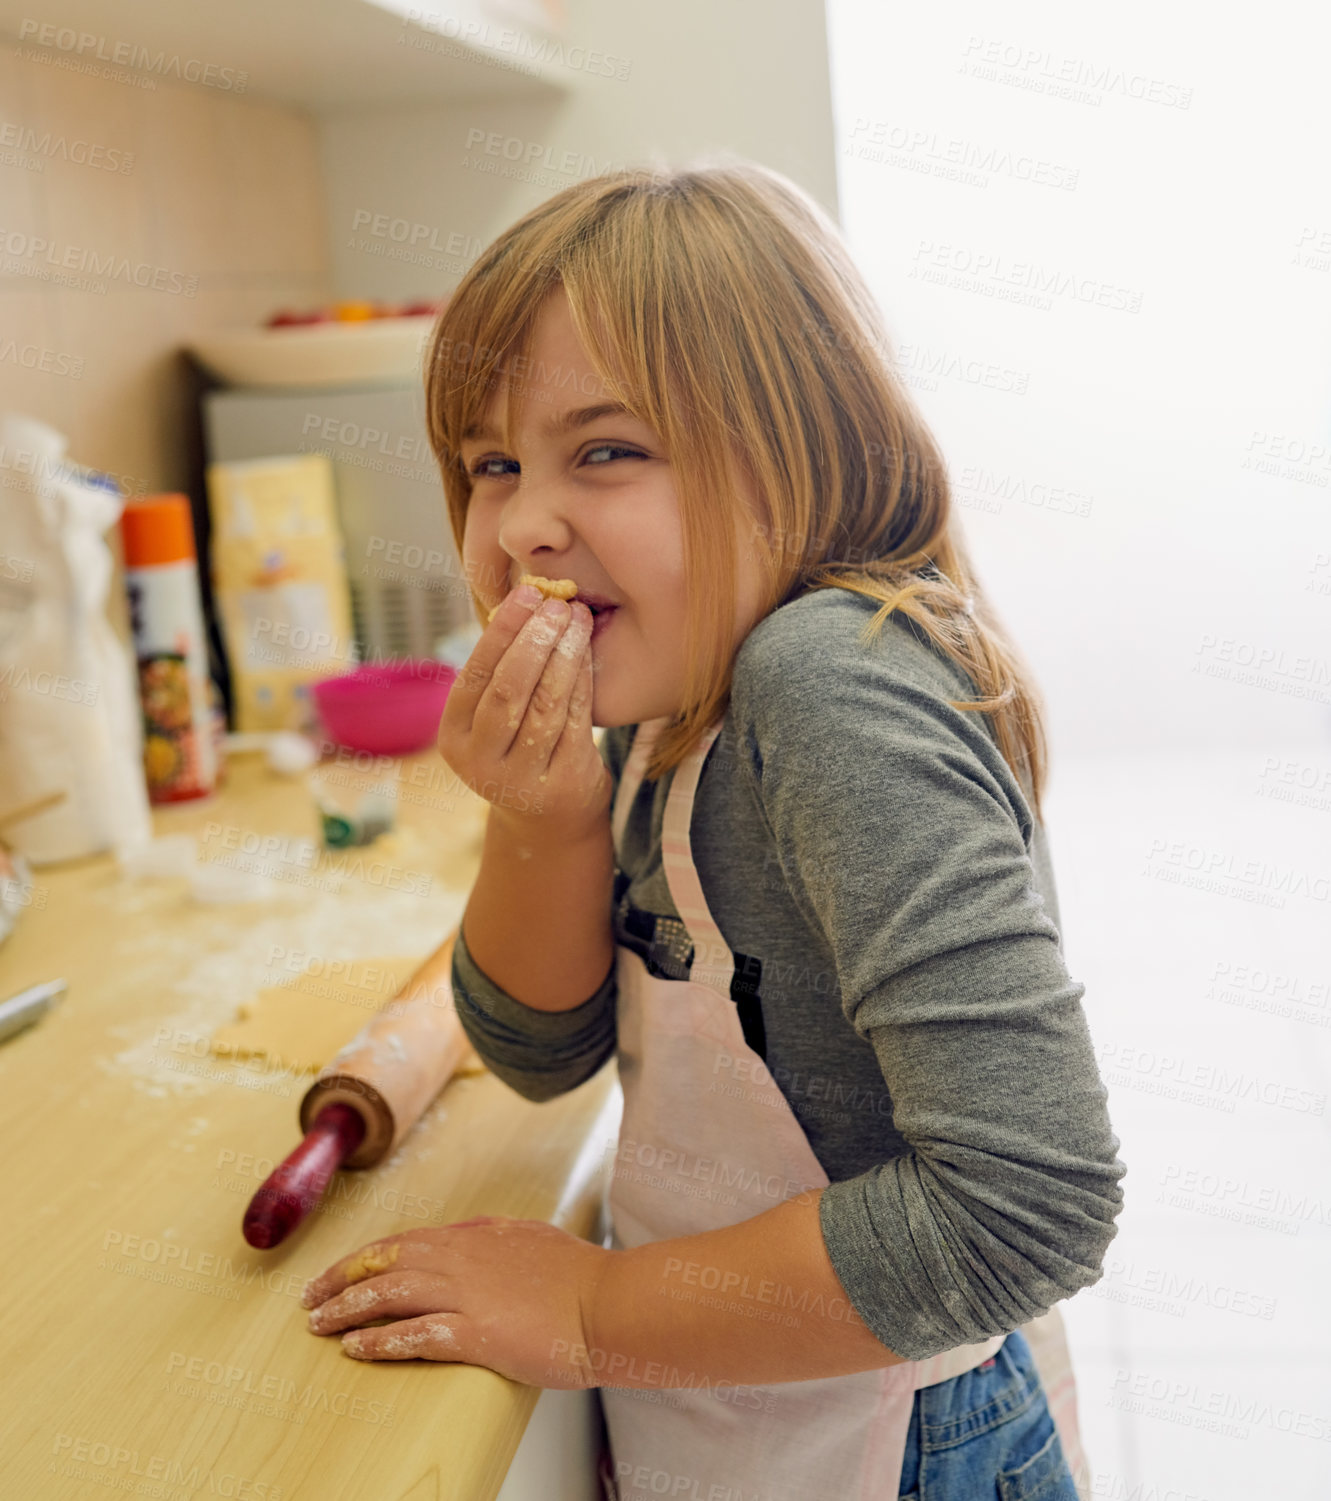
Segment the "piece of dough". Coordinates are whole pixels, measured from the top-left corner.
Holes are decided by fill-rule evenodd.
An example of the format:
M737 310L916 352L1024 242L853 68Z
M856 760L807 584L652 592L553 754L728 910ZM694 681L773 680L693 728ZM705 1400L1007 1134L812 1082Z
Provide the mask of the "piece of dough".
M576 596L579 588L575 581L568 579L553 580L537 575L525 574L518 580L518 587L528 583L539 589L545 599L559 599L571 602ZM496 605L489 613L488 620L492 621L502 604L502 600L500 605Z
M519 585L530 584L537 588L548 599L553 598L569 601L576 597L578 587L575 581L568 579L553 580L540 576L525 574L519 580Z
M265 988L252 1001L240 1003L237 1021L218 1028L211 1041L211 1052L222 1057L265 1057L276 1069L316 1074L394 998L422 963L421 956L397 957L348 961L312 960L304 972L293 976L291 984ZM469 1043L453 1076L485 1073L485 1066Z
M355 1256L344 1266L344 1273L349 1284L383 1272L397 1262L400 1250L400 1243L393 1243L383 1247L370 1247Z

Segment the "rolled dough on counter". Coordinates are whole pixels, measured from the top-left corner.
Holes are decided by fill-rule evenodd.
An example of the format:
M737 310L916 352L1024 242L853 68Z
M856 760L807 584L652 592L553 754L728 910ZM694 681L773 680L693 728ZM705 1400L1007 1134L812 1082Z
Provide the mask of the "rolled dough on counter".
M397 957L344 961L332 976L328 972L334 961L315 961L289 983L260 990L253 1000L239 1004L237 1021L219 1027L212 1036L211 1051L220 1057L263 1057L279 1069L316 1074L382 1010L418 969L425 956ZM453 1077L485 1073L485 1066L469 1043Z

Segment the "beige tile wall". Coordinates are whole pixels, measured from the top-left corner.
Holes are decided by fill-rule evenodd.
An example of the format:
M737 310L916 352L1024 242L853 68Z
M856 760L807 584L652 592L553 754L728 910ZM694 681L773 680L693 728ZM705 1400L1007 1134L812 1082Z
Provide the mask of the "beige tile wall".
M297 110L204 87L150 77L151 88L73 72L6 42L0 45L0 409L19 409L67 433L73 459L119 476L131 490L181 489L186 479L182 418L187 398L179 351L190 336L209 329L257 323L282 304L318 304L331 293L314 122ZM103 159L128 172L80 163L60 155L62 139L69 153L102 147ZM52 263L91 257L103 264L102 275ZM61 275L93 286L61 285Z

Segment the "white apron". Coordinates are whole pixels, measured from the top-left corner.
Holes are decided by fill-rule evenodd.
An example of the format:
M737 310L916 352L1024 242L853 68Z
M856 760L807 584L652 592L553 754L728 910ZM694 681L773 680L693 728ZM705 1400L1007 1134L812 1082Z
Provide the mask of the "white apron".
M753 1218L787 1198L829 1182L790 1106L746 1041L730 990L735 961L707 906L691 853L690 828L695 792L703 764L721 726L718 721L674 773L663 821L663 863L672 899L694 947L690 980L655 978L632 948L616 945L618 1068L625 1103L608 1201L614 1250L704 1232ZM602 1483L611 1501L644 1495L738 1498L748 1501L896 1501L916 1390L955 1377L994 1356L1005 1334L928 1358L837 1377L752 1387L648 1391L600 1387L616 1487L602 1469ZM1075 1385L1058 1307L1021 1328L1032 1350L1065 1456L1084 1499L1091 1493L1076 1420ZM611 819L617 849L654 740L667 721L659 718L639 725L618 786ZM723 1297L697 1281L675 1284L691 1298ZM775 1306L748 1291L748 1300L759 1313ZM750 1065L738 1071L724 1056Z

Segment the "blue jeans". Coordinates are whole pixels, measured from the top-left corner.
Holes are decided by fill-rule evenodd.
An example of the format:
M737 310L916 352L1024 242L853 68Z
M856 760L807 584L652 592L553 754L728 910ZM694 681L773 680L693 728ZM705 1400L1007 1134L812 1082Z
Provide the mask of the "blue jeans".
M1019 1329L1010 1333L987 1370L979 1367L917 1391L904 1454L900 1493L901 1501L1078 1501L1074 1482L1060 1443L1029 1344Z

